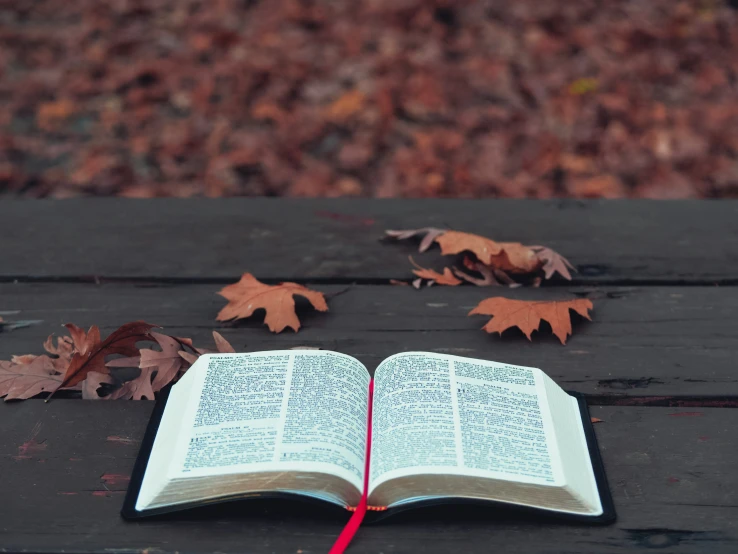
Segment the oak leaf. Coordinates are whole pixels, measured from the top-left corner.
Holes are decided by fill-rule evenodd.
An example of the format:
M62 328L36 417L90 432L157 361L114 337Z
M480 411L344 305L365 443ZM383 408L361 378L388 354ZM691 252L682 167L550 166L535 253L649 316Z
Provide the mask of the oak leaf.
M408 258L416 268L412 273L421 279L425 279L429 281L429 285L435 283L442 285L453 286L457 286L463 282L453 274L450 268L446 267L441 274L431 269L427 269L420 266L410 257Z
M493 316L483 329L489 333L501 333L510 327L518 327L531 341L531 333L538 328L542 319L546 321L551 325L553 334L557 336L562 344L566 344L566 339L572 332L569 310L573 310L587 319L591 319L588 312L593 306L591 301L587 299L577 299L561 301L530 301L509 299L502 297L493 297L481 301L468 315L480 314Z
M181 350L177 353L190 364L194 364L201 355L211 353L235 353L235 350L229 342L217 332L213 331L213 337L215 342L216 348L215 350L203 349L195 347L192 343L191 339L177 339L181 342L188 345L192 351Z
M304 296L316 310L324 312L328 310L324 295L318 291L314 291L296 283L286 282L273 286L267 285L258 281L251 273L244 273L239 282L225 287L218 293L230 302L219 312L216 319L221 322L250 317L258 309L263 308L266 312L264 322L272 332L278 333L289 327L296 331L300 329L300 323L295 311L294 295Z
M152 375L155 369L151 367L141 368L139 376L131 380L127 381L109 395L103 398L108 400L123 399L127 399L140 400L144 399L153 400L155 396L152 384Z
M125 382L122 386L103 398L112 400L117 399L127 399L140 400L144 398L153 399L154 394L170 383L175 381L188 370L191 365L202 354L213 352L205 349L196 348L190 338L172 337L151 331L151 337L161 347L161 351L145 348L140 350L140 356L115 359L107 363L107 367L140 367L140 374L135 378ZM216 343L216 352L225 353L232 353L236 350L218 333L214 331L213 335ZM188 352L186 348L191 349L195 354Z
M54 336L50 335L44 343L43 346L48 353L53 355L62 360L71 361L74 350L74 343L72 338L64 336L56 338L56 345L54 342Z
M4 396L6 400L27 399L44 392L53 391L59 388L62 382L62 375L55 366L53 359L45 355L39 356L22 356L14 357L14 361L0 361L0 397Z
M64 375L62 382L58 388L76 385L85 379L91 371L108 374L109 371L105 363L105 357L114 354L119 354L125 356L134 356L138 354L136 343L140 341L151 340L150 330L156 326L141 321L135 321L121 326L103 341L100 340L100 332L96 326L92 326L87 333L76 325L70 324L65 325L69 331L76 350L73 355Z
M115 383L115 379L110 375L97 372L90 372L87 376L85 380L81 382L82 398L88 400L95 400L102 399L98 391L103 384L108 384L112 385Z

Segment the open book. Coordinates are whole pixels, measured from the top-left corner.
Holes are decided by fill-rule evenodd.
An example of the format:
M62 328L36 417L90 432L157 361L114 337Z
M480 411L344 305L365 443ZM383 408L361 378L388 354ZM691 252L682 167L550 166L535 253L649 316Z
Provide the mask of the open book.
M372 400L369 371L357 360L341 353L311 350L290 350L239 354L204 354L157 406L136 467L123 512L126 518L142 517L226 500L282 494L302 495L354 510L367 484L368 510L383 512L439 501L491 501L540 509L593 521L609 521L615 518L585 404L565 392L539 369L452 356L418 352L399 353L384 360L375 371Z

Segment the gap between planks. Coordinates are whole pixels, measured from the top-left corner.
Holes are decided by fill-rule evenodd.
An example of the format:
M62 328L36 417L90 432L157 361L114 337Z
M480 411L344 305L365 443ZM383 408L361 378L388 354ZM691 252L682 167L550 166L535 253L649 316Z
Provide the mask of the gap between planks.
M159 285L193 285L202 284L225 285L234 283L240 279L240 274L229 277L166 277L144 276L104 276L92 275L62 276L0 275L0 283L41 284L122 284ZM681 280L677 279L617 279L588 280L577 279L575 274L571 281L559 280L549 281L541 288L586 287L636 287L733 287L738 286L738 278L702 279ZM409 282L416 277L406 274L392 278L314 277L301 278L256 276L262 283L275 284L288 281L304 285L338 285L393 286L390 279Z

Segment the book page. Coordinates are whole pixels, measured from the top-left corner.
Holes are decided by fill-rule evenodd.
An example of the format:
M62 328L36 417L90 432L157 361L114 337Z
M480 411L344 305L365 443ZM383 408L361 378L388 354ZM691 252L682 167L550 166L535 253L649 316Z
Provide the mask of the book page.
M328 473L343 478L362 490L366 446L369 374L364 366L350 356L324 351L276 351L248 354L222 354L203 356L197 363L207 365L190 368L194 381L186 409L182 415L183 422L168 475L170 479L265 471L292 471Z
M542 379L542 373L536 369L445 355L413 352L393 356L381 363L375 374L373 417L373 441L371 454L370 491L388 480L420 473L475 476L539 484L559 484L562 480L562 472Z

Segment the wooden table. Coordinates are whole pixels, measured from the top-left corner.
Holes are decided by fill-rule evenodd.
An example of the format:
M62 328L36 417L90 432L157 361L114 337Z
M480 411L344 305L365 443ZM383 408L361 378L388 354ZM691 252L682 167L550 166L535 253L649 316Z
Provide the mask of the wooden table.
M305 200L250 199L129 201L131 200L5 201L0 205L0 313L6 320L37 320L33 325L0 334L0 357L40 352L43 339L69 320L83 326L99 324L105 334L129 320L143 319L207 345L216 328L239 350L248 351L310 345L346 352L361 359L372 370L383 357L405 350L430 350L540 367L566 388L587 393L600 443L619 518L613 526L595 527L541 523L498 514L443 509L423 511L361 530L350 552L582 552L738 552L738 271L738 202L557 201ZM202 552L325 553L341 529L342 520L290 506L253 503L238 511L218 509L159 521L124 523L118 514L139 443L152 407L152 402L95 402L60 398L47 404L37 400L0 405L0 552ZM547 245L566 255L580 270L572 283L559 282L541 289L496 289L435 287L418 291L388 284L389 279L408 279L413 245L380 243L383 229L430 226L477 232L497 239ZM292 279L326 292L347 291L332 298L327 315L305 310L301 332L273 335L257 320L224 327L213 320L224 301L214 293L246 270L269 282ZM484 319L465 317L470 308L486 296L502 294L517 298L545 298L573 293L594 297L594 322L581 322L565 348L547 333L529 342L515 331L501 338L479 331ZM421 264L440 257L434 252L414 257Z

